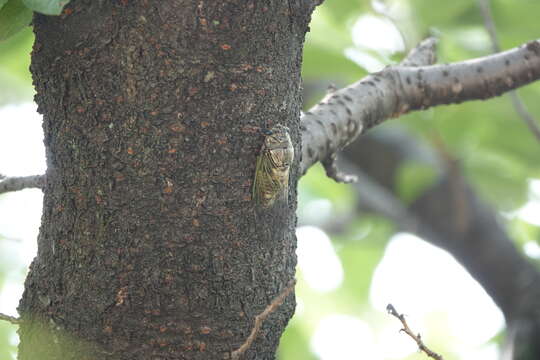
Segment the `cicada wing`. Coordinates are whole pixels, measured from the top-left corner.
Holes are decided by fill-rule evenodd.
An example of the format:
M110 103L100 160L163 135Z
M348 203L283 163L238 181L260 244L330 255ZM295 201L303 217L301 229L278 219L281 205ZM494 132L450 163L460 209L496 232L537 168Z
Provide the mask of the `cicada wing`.
M271 207L280 194L282 190L283 185L280 179L273 163L271 150L263 149L257 159L257 163L253 189L253 200L259 205L263 207Z
M262 166L263 158L262 160L263 155L262 150L261 152L257 157L255 174L253 182L252 191L252 199L257 205L261 204L262 200L261 190L262 184L262 178L264 175L262 172Z

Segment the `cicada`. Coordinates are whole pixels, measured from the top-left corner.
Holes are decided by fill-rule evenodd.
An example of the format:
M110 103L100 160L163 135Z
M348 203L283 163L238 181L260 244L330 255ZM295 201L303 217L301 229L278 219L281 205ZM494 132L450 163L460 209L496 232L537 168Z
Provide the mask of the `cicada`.
M253 190L252 197L255 203L265 208L271 207L278 199L284 198L286 203L288 195L289 171L294 158L294 150L288 128L279 124L268 130L262 130L265 137L264 141L257 159L255 177L253 183Z

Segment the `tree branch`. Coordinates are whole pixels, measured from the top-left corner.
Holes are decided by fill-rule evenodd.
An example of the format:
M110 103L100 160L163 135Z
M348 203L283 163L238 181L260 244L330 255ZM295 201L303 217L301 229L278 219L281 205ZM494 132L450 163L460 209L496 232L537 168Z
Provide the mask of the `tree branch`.
M537 121L530 113L516 91L511 91L509 94L513 106L515 110L525 123L536 138L540 141L540 128L538 125ZM499 52L501 51L496 29L491 10L490 4L490 0L478 0L480 11L484 20L485 27L490 37L493 52Z
M0 174L0 194L8 192L17 191L22 190L28 188L43 188L45 184L45 175L39 175L20 177L6 177Z
M400 330L404 332L416 342L418 347L420 351L424 352L427 356L432 358L436 360L443 360L442 356L429 349L424 343L420 335L420 334L415 335L408 325L403 314L399 314L395 308L392 304L388 304L386 310L387 308L388 313L395 317L399 319L402 324L403 328Z
M0 320L6 321L12 324L17 325L20 323L20 320L17 318L7 315L0 313Z
M437 105L457 103L466 101L491 98L534 81L540 78L540 42L535 40L512 50L476 59L445 65L412 66L434 61L434 40L428 39L432 44L423 42L407 56L401 65L386 68L380 72L372 74L349 86L329 94L317 105L301 116L302 147L301 174L318 161L326 160L349 144L359 135L374 126L391 117L397 117L413 110L422 110Z

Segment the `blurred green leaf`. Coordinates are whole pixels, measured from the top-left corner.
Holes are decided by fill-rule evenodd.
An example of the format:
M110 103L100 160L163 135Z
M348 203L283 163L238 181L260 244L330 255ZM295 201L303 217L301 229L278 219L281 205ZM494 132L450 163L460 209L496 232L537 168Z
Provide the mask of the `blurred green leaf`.
M325 1L321 6L317 7L315 16L318 13L328 17L334 23L335 27L343 26L344 27L350 26L352 22L358 18L363 12L370 10L370 5L369 1L361 0L335 0L333 1Z
M434 184L438 177L437 172L432 167L422 164L409 162L401 166L396 177L396 187L398 195L405 203L410 204L429 187Z
M342 286L339 290L340 296L346 296L349 300L349 305L352 309L363 310L368 304L369 291L374 271L382 258L388 241L395 232L393 225L387 220L377 216L369 216L364 214L347 228L345 233L334 238L338 245L338 254L341 260L345 275Z
M502 152L497 153L477 152L469 155L466 160L465 165L468 177L473 181L476 190L491 203L496 205L500 210L511 211L523 205L527 199L528 189L528 184L527 177L529 173L523 165Z
M302 329L301 325L294 317L287 327L280 341L280 345L278 349L278 354L277 359L282 360L294 359L297 360L316 360L318 359L312 352L308 351L310 337Z
M304 59L302 69L303 78L310 77L320 78L323 77L330 77L333 81L340 80L347 82L355 81L366 74L364 70L352 61L345 57L344 53L346 48L354 45L351 36L349 27L340 22L336 22L335 14L324 6L318 7L312 17L312 21L310 25L311 31L307 34L304 50ZM334 3L340 3L339 0Z
M23 0L24 4L29 8L34 11L47 15L60 15L64 6L68 4L70 0Z
M333 216L350 211L352 207L354 207L356 203L354 191L347 185L335 182L334 180L327 177L322 166L319 163L309 169L306 175L305 175L300 179L299 200L299 207L307 206L309 202L321 198L323 198L330 201L334 207L334 211Z
M540 227L525 221L518 217L509 221L509 232L513 239L515 239L518 244L522 246L529 242L537 242L540 246Z
M8 0L0 10L0 41L3 41L10 37L30 24L32 17L32 12L19 0Z
M432 0L410 0L411 7L414 11L414 18L417 26L421 28L424 32L431 27L453 27L464 25L481 23L481 19L476 2L468 0L459 0L439 2L435 5Z
M0 11L2 7L6 4L8 0L0 0Z
M304 78L328 78L327 84L334 83L338 80L342 80L346 83L351 83L362 78L367 72L351 60L346 57L343 52L339 52L311 44L308 44L304 51L305 59L302 70L302 74Z
M536 24L538 21L538 15L540 12L540 2L536 0L521 0L518 7L514 1L502 0L492 0L492 11L494 20L497 30L497 34L502 48L506 49L517 46L526 41L538 38L538 28L534 26L526 26L526 24Z
M5 104L23 101L32 101L33 93L32 78L29 70L30 62L30 53L34 37L31 28L27 27L5 41L0 42L0 84L3 84L0 88L0 106Z
M14 355L17 353L17 348L13 341L16 336L16 332L18 327L9 323L5 321L0 321L0 359L7 360L11 359L15 359Z

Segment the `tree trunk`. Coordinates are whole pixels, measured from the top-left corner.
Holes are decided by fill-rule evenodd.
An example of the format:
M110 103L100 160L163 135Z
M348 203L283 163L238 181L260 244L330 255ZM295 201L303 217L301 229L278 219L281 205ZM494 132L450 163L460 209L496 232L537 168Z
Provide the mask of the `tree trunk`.
M300 71L302 46L313 5L311 0L269 1L117 1L73 0L60 17L34 16L35 40L31 67L37 92L36 101L43 116L48 169L37 258L33 261L19 309L21 315L19 359L225 359L245 341L253 327L254 318L282 291L294 276L295 264L296 157L291 172L289 201L259 212L250 197L257 155L264 139L257 130L279 124L288 125L296 153L300 155L298 125L301 100ZM265 322L254 343L245 354L244 359L273 359L281 334L295 307L293 294Z

